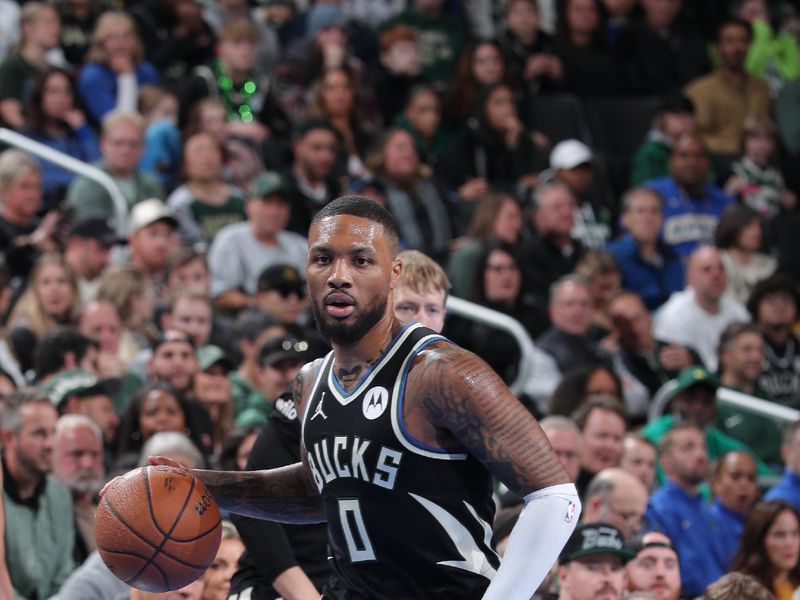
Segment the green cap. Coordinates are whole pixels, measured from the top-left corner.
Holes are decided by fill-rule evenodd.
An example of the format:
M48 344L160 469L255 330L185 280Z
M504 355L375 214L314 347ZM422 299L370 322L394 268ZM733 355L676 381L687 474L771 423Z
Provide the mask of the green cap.
M85 397L99 395L113 396L121 390L121 380L114 378L100 380L92 374L82 369L71 369L56 373L44 388L44 391L57 408L69 398L73 396Z
M285 198L287 191L287 186L286 181L280 173L273 171L264 171L255 177L251 182L249 191L252 197L264 198L272 194L278 194Z
M201 371L205 371L214 365L220 363L229 371L233 369L233 365L225 352L219 347L215 345L206 345L197 350L197 357L199 365Z
M719 386L718 379L706 369L700 366L691 366L683 369L679 372L675 380L677 384L673 391L673 397L681 393L696 385L704 385L716 391Z

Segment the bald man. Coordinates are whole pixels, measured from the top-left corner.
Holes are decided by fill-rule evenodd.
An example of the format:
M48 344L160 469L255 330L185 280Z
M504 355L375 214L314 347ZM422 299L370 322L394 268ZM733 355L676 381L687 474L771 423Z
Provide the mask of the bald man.
M590 482L585 493L583 523L608 522L622 531L625 540L629 540L640 532L647 508L648 496L646 488L635 476L620 468L610 468L600 471Z
M719 365L717 352L720 335L727 325L734 322L748 322L751 317L743 305L724 294L727 284L727 278L719 250L712 246L700 246L689 258L687 274L687 288L672 295L669 300L657 314L654 321L654 334L657 339L689 347L696 351L706 367L714 373Z

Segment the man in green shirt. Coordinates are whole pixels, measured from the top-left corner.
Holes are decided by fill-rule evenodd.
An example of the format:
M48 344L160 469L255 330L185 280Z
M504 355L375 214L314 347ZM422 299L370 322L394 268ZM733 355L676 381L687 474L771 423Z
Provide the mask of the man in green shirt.
M137 167L144 149L144 120L136 113L115 112L108 115L103 121L101 143L102 158L97 166L110 175L117 185L125 198L128 211L137 203L149 198L163 199L164 193L160 182L153 175L139 171ZM82 176L75 179L69 187L67 195L67 204L74 212L75 219L79 220L91 217L112 218L116 216L113 202L106 189L93 180Z

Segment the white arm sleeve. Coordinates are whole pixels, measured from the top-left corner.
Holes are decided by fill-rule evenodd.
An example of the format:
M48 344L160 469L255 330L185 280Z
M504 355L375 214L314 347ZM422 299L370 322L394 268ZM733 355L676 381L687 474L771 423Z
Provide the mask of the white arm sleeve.
M574 483L556 485L541 489L525 497L525 507L512 531L500 567L482 600L529 600L549 571L578 522L581 509L580 501Z
M136 76L133 72L117 75L117 87L116 110L127 112L136 112L138 97L138 86Z

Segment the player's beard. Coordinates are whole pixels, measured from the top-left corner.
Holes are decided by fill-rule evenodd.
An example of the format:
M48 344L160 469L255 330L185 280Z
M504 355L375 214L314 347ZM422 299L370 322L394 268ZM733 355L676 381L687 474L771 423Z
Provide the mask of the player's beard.
M375 304L357 317L352 325L335 320L324 311L324 306L315 300L311 302L312 312L320 332L333 343L342 346L351 346L361 340L370 329L376 325L385 314L389 300L385 297L377 300Z

